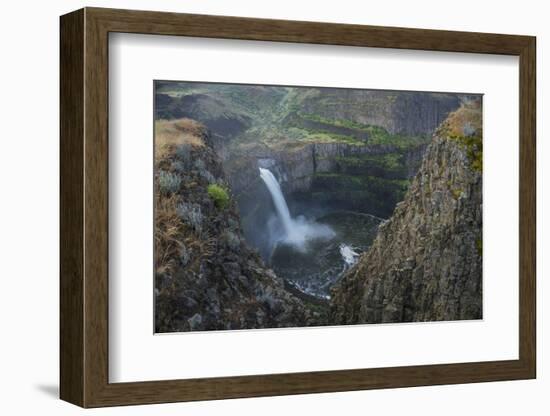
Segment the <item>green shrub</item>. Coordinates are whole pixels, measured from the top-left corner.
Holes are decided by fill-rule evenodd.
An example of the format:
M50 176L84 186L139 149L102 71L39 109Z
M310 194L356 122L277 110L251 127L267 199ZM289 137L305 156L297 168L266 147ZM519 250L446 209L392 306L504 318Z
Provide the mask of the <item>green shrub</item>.
M228 206L230 198L228 193L226 189L221 186L214 184L210 184L207 189L208 194L215 204L217 208L222 209Z

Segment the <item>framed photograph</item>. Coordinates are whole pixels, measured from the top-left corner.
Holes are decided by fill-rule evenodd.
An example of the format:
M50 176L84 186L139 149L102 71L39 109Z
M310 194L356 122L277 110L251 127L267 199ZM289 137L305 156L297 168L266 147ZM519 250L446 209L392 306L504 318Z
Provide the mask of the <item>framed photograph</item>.
M536 377L535 288L535 37L90 8L61 16L61 399L85 407L92 407L525 379Z

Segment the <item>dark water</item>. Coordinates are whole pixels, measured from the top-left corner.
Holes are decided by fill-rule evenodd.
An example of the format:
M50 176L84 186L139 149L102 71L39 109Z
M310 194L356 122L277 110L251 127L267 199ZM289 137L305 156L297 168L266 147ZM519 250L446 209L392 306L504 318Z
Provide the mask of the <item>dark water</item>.
M275 247L269 260L270 266L277 274L290 282L300 290L310 295L327 299L330 294L330 289L351 265L344 260L341 251L342 245L346 245L359 254L368 249L376 235L378 226L382 220L371 215L348 212L336 212L319 218L316 222L330 226L336 234L330 239L320 239L308 241L304 249L300 249L292 245L280 243Z

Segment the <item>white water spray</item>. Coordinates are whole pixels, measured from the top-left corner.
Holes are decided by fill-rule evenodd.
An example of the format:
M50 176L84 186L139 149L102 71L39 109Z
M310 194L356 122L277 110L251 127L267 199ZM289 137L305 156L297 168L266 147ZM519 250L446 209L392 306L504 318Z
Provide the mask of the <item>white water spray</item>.
M279 184L277 180L270 170L259 167L260 176L266 185L270 193L280 220L281 220L287 236L291 235L293 231L292 219L285 199L283 195Z
M277 215L283 226L284 230L284 235L283 242L293 245L304 251L306 241L310 239L330 239L335 235L334 231L326 225L309 222L302 218L294 219L291 216L285 199L280 187L279 183L270 170L260 167L260 176L268 189L274 203Z
M353 266L356 262L359 255L351 246L343 243L342 242L339 246L339 250L342 257L347 267Z

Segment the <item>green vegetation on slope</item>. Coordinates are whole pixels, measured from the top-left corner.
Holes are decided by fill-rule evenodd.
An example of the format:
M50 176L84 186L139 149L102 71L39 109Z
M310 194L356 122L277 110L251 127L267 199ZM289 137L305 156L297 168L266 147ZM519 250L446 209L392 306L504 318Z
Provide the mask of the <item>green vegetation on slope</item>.
M217 208L222 209L228 206L230 200L229 195L226 189L216 184L210 184L207 189L208 194L215 204Z
M416 136L409 136L389 133L385 128L378 126L362 124L349 119L330 119L317 114L305 113L298 113L292 117L289 117L286 123L289 126L306 132L305 139L307 142L308 136L322 134L330 137L332 141L341 142L345 142L358 145L388 145L402 149L406 149L428 143L430 139L430 135Z
M477 171L481 172L483 165L483 156L482 137L477 135L473 136L450 135L449 138L458 142L463 146L466 150L467 155L471 163L472 168Z
M341 171L349 173L363 172L368 170L373 171L377 171L381 174L392 175L399 175L405 177L407 176L407 170L404 159L405 157L403 153L399 152L390 152L388 153L355 155L344 157L336 157L336 160Z
M482 116L480 109L480 103L476 102L464 103L459 109L451 113L447 119L438 130L438 135L457 141L465 149L473 169L479 172L482 171L483 163Z

